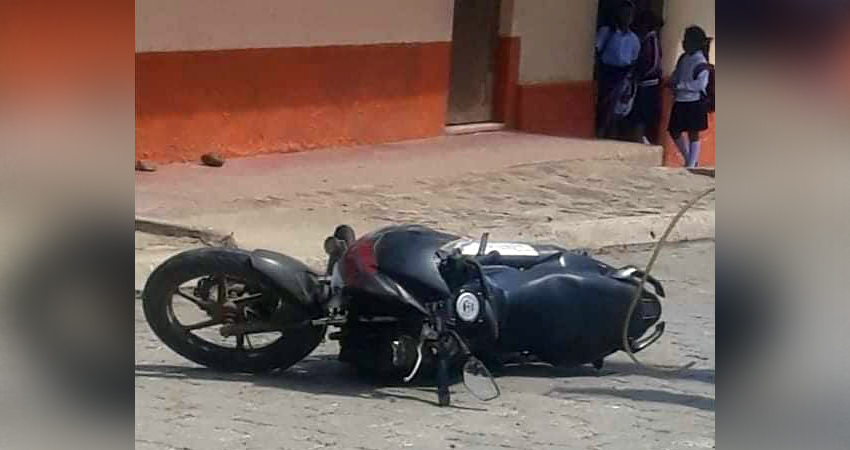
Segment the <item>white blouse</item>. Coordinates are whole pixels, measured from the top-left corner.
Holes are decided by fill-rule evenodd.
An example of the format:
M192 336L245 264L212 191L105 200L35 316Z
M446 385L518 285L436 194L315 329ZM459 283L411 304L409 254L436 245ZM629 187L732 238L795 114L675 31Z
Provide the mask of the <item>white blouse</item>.
M699 101L702 94L706 91L709 81L709 72L706 70L700 72L698 76L694 79L694 70L701 64L708 63L702 52L698 51L691 54L686 54L681 57L671 78L673 88L676 102L690 102Z

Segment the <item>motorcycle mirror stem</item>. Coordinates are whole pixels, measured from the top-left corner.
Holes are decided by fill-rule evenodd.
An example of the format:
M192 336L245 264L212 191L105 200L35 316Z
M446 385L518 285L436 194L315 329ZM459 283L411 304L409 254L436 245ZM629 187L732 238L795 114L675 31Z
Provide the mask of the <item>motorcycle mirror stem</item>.
M480 241L478 251L476 256L485 256L486 252L486 250L489 238L489 234L490 233L487 232L483 233Z
M334 236L329 236L324 243L324 249L329 258L326 269L326 274L331 275L333 268L335 264L346 250L347 246L346 242L341 239Z
M437 367L437 382L438 404L440 407L449 406L451 401L449 387L450 383L449 368L449 345L447 341L452 336L446 330L446 324L443 316L445 308L437 313L434 318L437 335L436 347Z

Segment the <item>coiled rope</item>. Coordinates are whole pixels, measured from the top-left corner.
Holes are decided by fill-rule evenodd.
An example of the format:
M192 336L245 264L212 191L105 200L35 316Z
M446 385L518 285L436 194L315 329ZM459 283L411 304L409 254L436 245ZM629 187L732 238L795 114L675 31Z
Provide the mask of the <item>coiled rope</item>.
M623 328L622 339L623 348L633 362L640 367L646 370L664 373L677 373L690 368L696 364L696 360L680 366L675 367L663 366L651 366L639 361L633 352L629 340L629 326L636 307L642 296L646 282L662 248L670 234L684 214L705 197L715 192L716 187L712 187L701 193L684 205L670 223L655 246L653 252L643 273L642 278L629 307Z

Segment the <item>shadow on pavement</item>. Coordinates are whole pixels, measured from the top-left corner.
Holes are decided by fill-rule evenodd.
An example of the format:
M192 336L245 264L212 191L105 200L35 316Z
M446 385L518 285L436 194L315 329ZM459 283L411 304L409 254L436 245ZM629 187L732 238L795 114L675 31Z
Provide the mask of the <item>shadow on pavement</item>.
M514 365L506 365L500 375L509 376L544 378L598 377L617 376L643 376L662 379L692 380L711 384L715 384L715 369L692 368L676 373L664 373L649 371L629 362L606 362L604 367L598 371L590 366L566 367L557 367L542 363Z
M221 372L201 367L154 364L135 364L135 378L144 378L186 380L201 380L252 383L258 386L284 389L318 395L332 395L370 399L405 400L414 401L436 406L436 388L426 384L427 380L419 383L388 385L378 385L367 380L350 367L337 361L334 355L311 356L286 370L261 375ZM475 411L486 411L486 409L452 405L450 408ZM410 395L385 390L400 386L412 394Z
M436 405L436 390L427 379L409 384L378 384L374 381L366 378L347 365L339 362L334 355L315 355L308 358L286 370L260 375L220 372L201 367L152 364L135 364L135 378L206 380L249 383L264 387L278 388L318 395L333 395L367 399L406 400ZM714 384L714 369L690 369L674 375L649 372L627 362L609 362L600 372L587 365L572 368L556 367L542 363L505 366L500 376L540 378L562 378L610 376L649 376L658 378L694 380ZM661 390L643 389L577 388L557 387L546 393L547 396L591 395L620 397L637 401L676 404L714 412L714 399L697 395L675 393ZM457 406L451 406L457 409L482 411L486 409ZM407 393L391 391L400 387Z
M715 412L715 401L713 398L697 395L677 393L668 391L651 389L623 389L601 388L574 388L558 387L549 391L545 395L554 397L567 398L573 395L583 395L617 397L639 402L643 402L664 403L684 406L706 411Z

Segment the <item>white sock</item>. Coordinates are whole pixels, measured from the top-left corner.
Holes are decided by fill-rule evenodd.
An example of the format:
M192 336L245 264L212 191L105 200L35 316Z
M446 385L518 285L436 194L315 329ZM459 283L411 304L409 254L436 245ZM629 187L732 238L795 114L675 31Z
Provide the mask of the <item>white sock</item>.
M649 141L649 140L646 136L642 136L642 140L643 144L647 145L651 145L651 141Z
M690 142L690 148L688 162L688 167L691 168L696 167L699 161L700 151L700 140Z
M680 135L675 141L686 166L689 160L689 143L684 135Z

